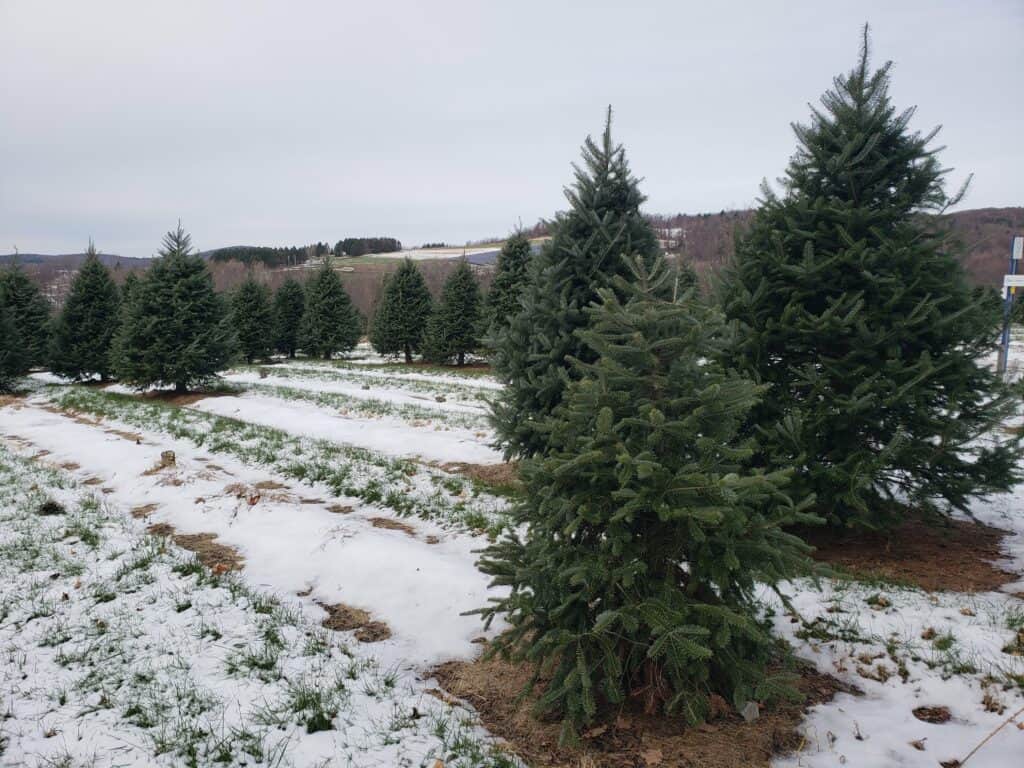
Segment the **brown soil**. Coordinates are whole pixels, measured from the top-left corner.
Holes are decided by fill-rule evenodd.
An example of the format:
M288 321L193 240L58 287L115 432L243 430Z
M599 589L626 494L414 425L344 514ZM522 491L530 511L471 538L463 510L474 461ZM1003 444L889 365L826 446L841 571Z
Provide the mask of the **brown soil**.
M299 500L300 504L312 505L317 504L323 504L325 500L317 498L302 498Z
M367 611L340 603L334 605L319 603L322 608L327 611L328 617L322 622L322 626L333 631L353 631L357 640L366 643L381 641L391 637L391 630L384 622L373 620Z
M83 484L89 486L93 486L102 484L102 479L95 477L87 477L83 482Z
M348 505L344 505L336 503L332 503L326 507L327 511L336 514L349 514L353 511L353 507Z
M378 517L374 517L369 520L374 527L383 529L400 531L410 536L415 536L415 530L407 524L390 518Z
M758 718L749 724L720 699L712 720L698 727L686 727L682 718L644 715L637 707L606 714L603 723L585 732L575 747L559 747L560 722L556 719L538 720L531 711L541 691L520 700L519 694L531 675L530 667L497 660L444 663L432 672L448 693L473 705L488 730L509 742L512 751L534 768L647 768L651 766L706 768L740 768L767 767L773 755L800 750L803 740L797 729L808 706L829 700L840 690L850 690L834 678L805 669L797 685L807 698L803 704L781 704L763 708Z
M495 464L476 464L460 462L449 462L440 465L440 469L494 486L519 486L518 468L515 462Z
M72 471L80 469L80 464L73 462L69 461L60 464L59 466L63 469L70 471Z
M236 395L236 392L226 391L222 391L206 392L200 391L181 393L176 393L171 390L165 390L163 391L150 392L139 396L143 399L158 400L174 406L183 407L191 405L200 400L211 398Z
M159 505L152 503L133 507L130 511L131 517L138 519L145 519L157 509Z
M19 405L24 398L22 395L1 394L0 397L0 407Z
M927 590L949 590L961 592L974 592L995 590L1018 577L992 564L1004 556L999 544L1008 531L969 521L950 521L938 524L915 518L904 523L889 534L862 532L844 535L828 529L813 529L800 532L807 542L816 548L813 558L859 576L875 577L914 585Z
M244 561L237 551L231 547L217 542L217 535L212 533L184 534L176 534L174 527L166 523L160 523L149 526L148 532L154 535L171 537L175 544L187 550L194 552L201 563L217 573L221 573L241 569Z
M271 480L264 480L266 481L261 481L254 484L254 488L261 490L279 490L288 488L288 486L279 482Z
M914 709L912 713L917 719L927 723L940 724L948 722L951 718L951 713L948 707L943 706L931 707L923 706Z

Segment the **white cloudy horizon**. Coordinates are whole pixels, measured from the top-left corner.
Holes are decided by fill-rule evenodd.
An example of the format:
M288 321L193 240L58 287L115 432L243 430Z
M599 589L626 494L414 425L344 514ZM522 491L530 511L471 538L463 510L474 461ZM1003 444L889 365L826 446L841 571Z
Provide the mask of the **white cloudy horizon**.
M614 131L643 182L649 212L697 213L750 207L762 180L779 177L795 145L790 123L803 121L833 78L856 61L861 24L871 23L874 63L894 60L892 94L898 107L918 106L912 126L925 132L938 124L952 188L973 172L972 190L959 208L1020 206L1024 161L1019 130L1024 114L1016 82L1024 68L1024 4L1016 0L866 2L854 8L838 2L524 2L505 4L462 2L353 4L320 2L40 3L0 0L0 252L78 253L91 236L103 252L149 257L180 217L199 249L236 245L295 245L350 236L396 236L408 245L437 240L459 243L503 234L565 208L562 192L585 135L601 131L606 104L615 111Z

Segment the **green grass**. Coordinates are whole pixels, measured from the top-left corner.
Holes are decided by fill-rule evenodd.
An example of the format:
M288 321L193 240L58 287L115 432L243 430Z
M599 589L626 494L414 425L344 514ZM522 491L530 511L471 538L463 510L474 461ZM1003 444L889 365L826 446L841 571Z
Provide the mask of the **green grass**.
M351 497L389 509L401 516L416 516L460 529L485 532L495 537L509 524L505 501L482 492L472 481L418 464L354 446L292 436L280 430L176 406L160 401L144 401L134 397L81 387L54 387L54 403L65 409L118 420L139 429L158 431L190 442L211 452L229 455L246 463L266 466L285 476L305 483L326 485L335 495ZM443 487L434 481L438 478L444 479Z

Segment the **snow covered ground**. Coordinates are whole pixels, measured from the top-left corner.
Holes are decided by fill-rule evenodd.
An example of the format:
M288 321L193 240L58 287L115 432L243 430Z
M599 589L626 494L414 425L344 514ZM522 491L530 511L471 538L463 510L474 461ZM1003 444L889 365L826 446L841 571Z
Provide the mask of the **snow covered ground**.
M83 494L97 496L111 544L81 568L108 575L146 545L145 525L167 523L180 533L212 533L245 558L238 582L253 593L271 595L295 620L283 628L287 648L277 650L285 677L269 681L227 673L229 655L251 647L266 653L264 615L252 616L246 599L194 575L177 579L172 562L154 561L154 585L120 597L114 603L138 614L137 639L152 631L162 644L170 626L190 641L171 646L168 658L186 659L197 689L212 690L227 718L219 733L258 733L268 755L283 736L258 722L241 702L282 700L313 664L325 680L338 668L366 665L350 688L380 693L371 703L347 692L329 731L306 734L300 714L289 715L284 764L311 765L330 753L337 765L478 765L500 764L479 728L426 694L429 666L441 660L471 657L484 634L477 617L461 615L487 602L487 581L475 568L473 551L507 525L507 501L484 486L436 466L452 462L487 464L500 462L486 418L487 402L501 386L486 374L403 369L362 350L354 361L286 361L266 367L243 367L225 376L240 391L176 406L117 394L118 388L59 386L59 379L40 376L34 396L0 409L0 458L39 488L69 473L80 485L46 492L72 507ZM932 766L964 756L1024 703L1024 600L1012 593L1024 592L1024 488L974 506L977 519L1017 533L1004 541L1005 567L1022 578L997 592L970 595L843 579L795 582L785 587L796 615L771 595L764 595L775 630L818 668L858 688L863 695L843 694L811 710L803 726L805 742L796 754L776 761L778 766ZM27 599L52 601L68 590L64 573L48 585L48 566L20 574L6 564L12 536L25 535L24 508L0 495L0 511L12 524L0 533L0 594L14 606L0 625L9 652L3 700L16 701L14 725L0 725L9 747L0 764L39 764L68 748L79 765L91 748L103 755L97 765L142 765L156 749L152 731L125 720L118 693L107 710L51 701L68 671L41 660L35 669L18 660L35 658L36 622L56 620L80 628L104 609L83 600L86 587L69 593L75 614L33 619ZM343 648L309 662L296 647L327 615L322 605L344 604L365 611L390 629L390 638L363 645L347 633L328 635ZM997 733L967 764L1000 768L1024 765L1024 732L1011 724ZM949 707L950 722L926 723L912 714L918 707ZM46 545L65 558L86 552L72 539ZM203 641L201 627L217 619L225 641ZM1010 367L1024 367L1024 338L1017 338ZM126 510L153 504L145 523L130 519ZM167 608L184 592L194 608L180 613ZM156 469L165 450L175 451L175 467ZM67 734L85 729L103 736L69 740ZM34 464L10 456L46 453ZM56 722L64 742L44 734ZM396 676L381 694L381 677ZM210 746L199 764L212 764ZM39 463L72 468L55 472ZM405 724L391 732L383 722ZM177 765L168 752L158 760ZM449 730L427 725L444 720Z
M14 766L119 766L184 765L365 766L512 765L489 741L467 712L433 697L410 659L471 650L464 639L472 630L438 606L458 609L477 600L478 584L457 541L419 550L411 536L399 542L389 575L350 577L373 559L356 551L381 552L382 540L366 533L353 512L351 537L327 524L317 510L260 502L246 510L217 489L216 471L186 452L173 470L136 475L161 446L50 419L64 418L34 409L7 409L2 422L6 435L0 449L0 687L5 714L0 726L0 764ZM404 583L403 609L394 611L394 640L367 646L318 626L323 611L314 602L365 589L373 580ZM140 499L161 504L153 517L181 526L223 531L222 539L240 546L247 558L243 577L209 571L165 539L146 535L143 524L128 514L129 505ZM434 570L446 588L428 596L408 594L410 584L432 580ZM43 459L37 437L59 449ZM210 492L210 500L195 504L192 492ZM275 554L264 558L270 540L278 543ZM93 459L80 468L65 459ZM378 616L392 611L383 604L373 607ZM402 568L421 569L411 581Z

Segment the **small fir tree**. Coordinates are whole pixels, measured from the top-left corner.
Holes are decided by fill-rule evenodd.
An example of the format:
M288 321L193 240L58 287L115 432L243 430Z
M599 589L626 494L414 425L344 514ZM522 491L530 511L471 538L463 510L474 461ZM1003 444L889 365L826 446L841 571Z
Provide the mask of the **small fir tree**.
M69 294L54 325L51 368L53 372L72 380L85 380L97 375L103 382L109 378L111 371L111 345L120 323L120 294L107 267L99 260L94 244L90 240L86 258L72 282Z
M202 258L192 253L191 240L179 223L177 229L165 235L158 258L125 302L124 322L117 335L115 360L117 373L123 381L138 388L173 385L176 392L186 392L190 388L208 383L228 364L235 342L227 321L227 309L223 300L215 291L211 274Z
M964 511L971 498L1009 489L1017 482L1018 438L993 429L1012 413L1017 401L987 364L998 339L995 304L970 288L958 256L960 248L939 215L963 195L946 196L943 170L931 145L936 130L924 136L907 128L914 110L896 111L889 97L890 64L871 70L866 26L860 59L854 70L836 79L807 124L795 128L799 146L788 167L781 197L764 185L764 199L721 287L725 312L742 326L730 362L769 388L751 423L763 433L764 461L768 467L797 464L799 489L816 494L822 514L837 525L881 526L898 521L910 507L935 511L937 501Z
M236 290L231 297L230 305L232 327L238 340L239 351L248 364L252 364L256 359L265 358L270 354L273 346L274 318L273 307L269 287L258 282L250 275Z
M302 320L305 310L305 291L302 284L292 278L288 278L278 289L274 297L275 345L278 352L285 354L290 358L294 358L299 345L302 326Z
M0 288L23 347L24 360L29 367L45 366L49 361L51 327L50 323L51 307L49 301L44 297L39 288L19 265L15 265L0 271Z
M385 282L372 325L370 339L376 351L381 354L403 354L407 363L412 362L413 354L421 351L426 327L432 308L432 300L424 278L412 260L407 258Z
M361 333L360 317L338 275L328 264L324 264L307 284L305 298L305 311L302 322L301 347L309 354L329 359L333 353L350 351L358 344Z
M640 212L644 197L628 165L623 147L612 142L611 109L599 144L588 137L583 148L583 167L575 166L575 185L565 191L571 210L552 221L553 238L531 262L529 282L521 297L521 306L505 333L497 341L492 365L506 387L494 406L494 426L508 456L530 456L547 451L547 436L542 424L560 403L567 382L574 374L567 360L573 356L591 362L594 352L574 333L588 322L585 308L596 299L599 291L611 285L614 277L628 273L624 254L638 254L649 267L660 252L655 234Z
M440 301L434 309L427 324L423 350L425 359L445 364L454 358L458 365L464 365L466 354L476 349L479 343L478 335L481 303L479 286L468 263L463 258L444 285Z
M18 328L14 321L13 314L0 293L0 392L10 392L18 378L28 372L27 359Z
M486 298L483 312L489 346L493 346L496 341L507 329L512 320L521 309L520 297L528 281L528 272L532 251L530 242L523 232L516 231L504 244L498 256L495 275Z
M766 671L778 648L758 619L755 587L792 577L807 568L806 546L781 526L814 520L785 494L788 472L759 473L747 465L755 446L738 432L761 389L718 363L728 332L718 311L696 298L693 289L671 299L676 274L658 258L649 270L643 257L634 259L629 279L618 276L598 293L600 303L585 310L590 328L576 332L591 362L574 361L576 374L560 406L543 423L550 450L523 463L525 493L515 512L513 531L485 550L480 567L509 592L481 612L487 621L504 614L513 629L497 638L490 651L532 664L547 681L537 709L562 715L564 738L593 721L602 707L640 698L648 711L681 712L691 724L707 716L710 694L721 694L739 710L746 702L792 691Z

